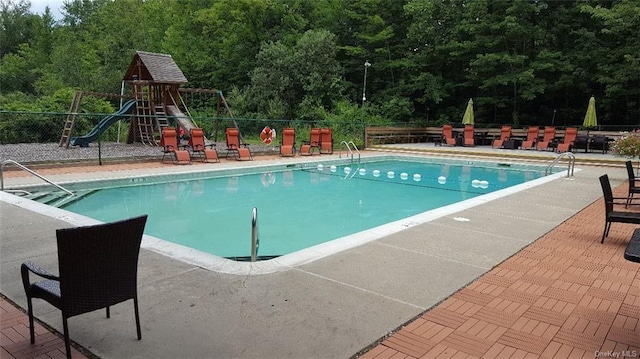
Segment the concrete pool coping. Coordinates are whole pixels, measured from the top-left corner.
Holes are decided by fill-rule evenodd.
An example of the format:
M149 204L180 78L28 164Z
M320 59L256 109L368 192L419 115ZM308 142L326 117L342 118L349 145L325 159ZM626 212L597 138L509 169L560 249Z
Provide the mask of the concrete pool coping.
M229 358L247 357L262 358L344 358L352 356L417 315L441 301L601 196L597 176L608 172L614 185L626 180L625 168L603 168L578 165L582 170L570 179L560 179L456 213L469 221L456 221L451 214L325 258L284 271L260 276L242 276L216 273L145 250L141 251L139 289L144 340L136 341L131 304L125 303L112 308L112 319L106 320L102 311L70 319L71 338L102 358L138 357ZM50 269L55 269L57 260L53 235L55 229L68 226L66 222L41 215L5 202L0 202L1 240L0 291L23 308L26 304L19 275L19 264L29 258ZM57 329L61 329L59 312L44 303L35 303L36 316Z

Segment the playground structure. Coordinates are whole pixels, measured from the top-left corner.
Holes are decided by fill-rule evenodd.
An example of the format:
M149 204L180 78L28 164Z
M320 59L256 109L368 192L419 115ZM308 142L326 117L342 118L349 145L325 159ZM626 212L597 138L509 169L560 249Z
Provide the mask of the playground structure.
M130 124L127 139L127 143L139 142L150 146L158 146L158 138L163 128L168 127L172 118L175 122L177 127L185 133L189 133L191 129L197 127L181 94L197 94L216 98L217 117L223 109L230 118L234 118L231 111L223 96L221 91L213 89L180 88L189 82L170 55L137 51L132 60L122 81L122 94L114 94L79 91L75 93L63 130L59 145L61 147L77 146L86 147L91 143L99 139L101 134L111 125L121 120L128 120ZM77 118L81 107L82 99L87 95L127 100L115 113L105 117L88 133L82 136L72 137ZM124 95L127 84L130 90L130 95ZM218 126L216 120L214 132L217 138Z

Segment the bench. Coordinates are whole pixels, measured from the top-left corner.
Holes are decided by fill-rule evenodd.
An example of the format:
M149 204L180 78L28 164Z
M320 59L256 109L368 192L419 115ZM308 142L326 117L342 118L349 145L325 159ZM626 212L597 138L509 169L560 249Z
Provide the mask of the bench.
M426 142L435 142L440 140L442 136L442 129L438 127L365 127L365 148L375 144L403 143Z
M624 254L624 258L627 260L640 263L640 228L634 230L633 234L625 250Z

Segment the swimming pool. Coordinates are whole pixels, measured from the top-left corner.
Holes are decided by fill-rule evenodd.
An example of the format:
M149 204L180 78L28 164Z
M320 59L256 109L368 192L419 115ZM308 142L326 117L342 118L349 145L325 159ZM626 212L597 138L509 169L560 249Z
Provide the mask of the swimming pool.
M292 165L263 166L249 170L217 171L187 175L143 177L110 182L73 184L72 189L85 194L82 199L65 205L66 210L103 221L113 220L148 212L150 220L145 233L155 236L161 252L182 252L186 247L190 257L201 252L231 258L248 256L250 247L250 217L253 206L259 210L260 255L269 257L304 252L303 258L312 257L327 248L346 247L378 238L388 232L389 226L401 229L432 219L447 212L452 205L466 202L465 207L486 201L487 194L501 192L541 178L545 167L485 162L431 160L399 158L381 158L375 162L352 163L344 162L323 162Z

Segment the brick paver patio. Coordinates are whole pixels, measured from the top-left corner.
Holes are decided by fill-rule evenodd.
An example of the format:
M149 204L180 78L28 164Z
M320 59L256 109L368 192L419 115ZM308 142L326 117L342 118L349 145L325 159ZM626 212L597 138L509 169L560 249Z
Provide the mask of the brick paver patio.
M600 199L586 208L446 300L417 318L360 357L365 359L380 358L551 358L640 357L640 264L627 261L622 256L635 225L614 223L605 244L599 244L603 228L604 201ZM623 184L616 189L616 196L625 196L627 184Z

